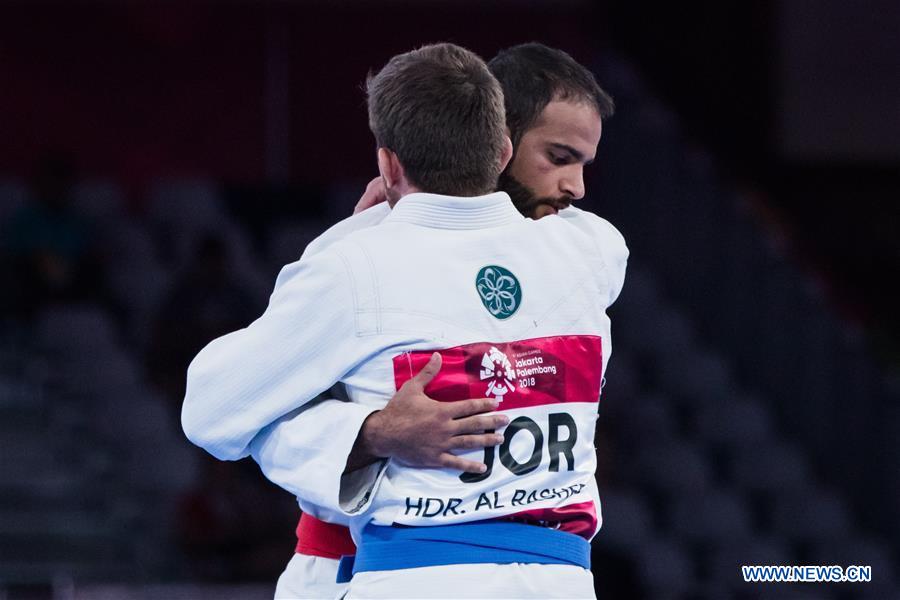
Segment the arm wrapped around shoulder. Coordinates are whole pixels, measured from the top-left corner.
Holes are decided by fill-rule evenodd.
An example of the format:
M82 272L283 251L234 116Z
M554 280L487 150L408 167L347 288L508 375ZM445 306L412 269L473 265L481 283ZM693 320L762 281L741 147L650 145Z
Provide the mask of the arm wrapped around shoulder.
M189 440L220 459L235 460L248 456L250 441L264 428L286 414L300 407L334 384L355 364L360 345L353 343L356 337L352 284L340 256L331 252L323 252L283 267L265 313L246 328L230 333L211 342L194 359L188 368L186 393L182 411L182 426Z

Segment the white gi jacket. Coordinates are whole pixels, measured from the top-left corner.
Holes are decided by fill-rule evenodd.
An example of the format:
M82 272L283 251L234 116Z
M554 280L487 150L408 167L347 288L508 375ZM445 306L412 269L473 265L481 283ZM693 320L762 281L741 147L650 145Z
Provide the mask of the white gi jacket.
M609 321L604 311L621 290L628 251L620 234L605 220L574 208L536 222L523 218L503 192L476 198L458 198L418 193L405 196L390 213L378 206L341 223L312 244L301 260L283 268L265 314L247 328L212 341L191 363L182 418L187 437L221 459L238 459L252 452L268 477L300 498L302 507L320 519L341 523L353 515L367 515L353 523L429 525L513 515L530 520L555 521L573 505L595 515L575 518L575 532L590 538L599 526L600 514L593 477L593 426L598 398L571 398L560 404L535 398L549 394L567 365L576 374L578 357L598 358L594 374L571 389L597 389L610 354ZM448 351L439 379L458 356L454 375L471 381L461 398L451 389L447 400L501 394L518 429L507 437L507 447L484 480L463 482L457 473L378 464L341 479L344 465L365 417L382 407L432 350ZM352 403L311 400L337 382L345 384ZM568 363L552 364L559 349L581 347ZM472 451L471 458L485 461L484 451ZM477 374L465 373L474 356ZM531 400L520 400L530 384Z

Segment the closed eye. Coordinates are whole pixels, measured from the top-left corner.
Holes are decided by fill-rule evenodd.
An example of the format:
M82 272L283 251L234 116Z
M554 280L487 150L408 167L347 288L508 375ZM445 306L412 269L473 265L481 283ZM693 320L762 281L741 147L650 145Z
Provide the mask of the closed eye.
M552 164L560 166L569 164L571 161L571 156L567 155L562 155L551 152L547 154L549 159Z
M563 165L578 162L588 165L593 164L594 158L589 158L574 148L568 145L559 143L551 143L548 152L548 156L552 163L556 165Z

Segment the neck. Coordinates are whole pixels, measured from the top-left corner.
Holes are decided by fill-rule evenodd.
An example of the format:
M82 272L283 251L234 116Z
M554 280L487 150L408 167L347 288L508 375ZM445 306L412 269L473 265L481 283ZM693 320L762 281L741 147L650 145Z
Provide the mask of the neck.
M412 184L404 178L389 190L387 190L387 201L392 209L402 197L414 193L422 192L423 190Z

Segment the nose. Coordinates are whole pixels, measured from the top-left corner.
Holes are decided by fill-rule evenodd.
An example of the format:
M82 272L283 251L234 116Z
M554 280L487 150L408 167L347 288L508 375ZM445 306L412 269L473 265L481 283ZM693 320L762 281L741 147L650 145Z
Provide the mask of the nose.
M560 192L571 197L574 200L579 200L583 198L585 194L585 189L583 177L583 172L581 168L567 175L560 180Z

